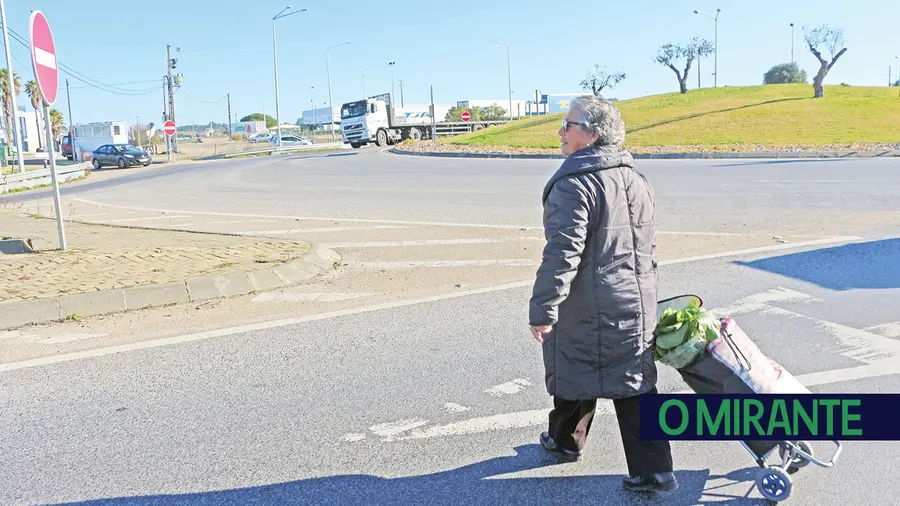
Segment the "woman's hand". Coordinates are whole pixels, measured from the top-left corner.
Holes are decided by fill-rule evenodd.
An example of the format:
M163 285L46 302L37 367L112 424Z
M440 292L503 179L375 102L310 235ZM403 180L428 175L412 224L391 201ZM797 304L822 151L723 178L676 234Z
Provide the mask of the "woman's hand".
M533 336L539 343L543 343L543 339L542 335L545 334L550 333L552 329L552 325L539 326L535 326L531 325L530 329Z

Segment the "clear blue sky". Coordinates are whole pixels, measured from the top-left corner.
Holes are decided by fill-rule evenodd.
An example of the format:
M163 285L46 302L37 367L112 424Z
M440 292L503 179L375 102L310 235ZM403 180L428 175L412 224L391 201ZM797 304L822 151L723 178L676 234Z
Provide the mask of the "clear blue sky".
M75 122L114 120L161 123L162 81L166 69L166 44L172 45L184 86L176 95L176 116L180 124L227 121L225 94L230 92L232 114L242 115L263 110L275 116L271 18L286 5L310 10L277 21L281 121L294 123L313 98L319 108L328 103L325 48L348 40L352 43L329 51L334 105L363 97L363 82L366 96L391 91L390 61L396 61L393 78L404 81L405 103L428 103L429 85L433 85L436 103L507 98L506 50L488 39L510 43L513 98L529 99L535 87L545 93L576 93L586 71L596 63L627 73L627 79L606 95L623 99L678 90L674 72L654 62L657 47L668 42L688 41L694 35L714 39L714 21L692 13L695 8L712 15L719 7L719 86L760 84L762 74L773 64L791 61L791 22L796 23L795 52L798 63L812 76L818 67L815 59L804 46L801 27L827 23L842 27L849 49L827 78L826 84L846 83L862 86L885 86L900 49L900 4L883 0L807 0L742 2L731 0L592 2L580 0L545 4L535 0L424 2L303 2L299 0L143 2L103 0L6 2L8 26L27 40L30 9L42 9L52 26L60 62L98 82L115 85L124 96L92 88L68 75ZM26 81L33 77L28 50L11 39L14 70ZM702 86L712 86L713 57L702 60ZM57 106L68 117L63 79ZM694 65L688 87L698 85ZM24 92L18 103L30 106Z

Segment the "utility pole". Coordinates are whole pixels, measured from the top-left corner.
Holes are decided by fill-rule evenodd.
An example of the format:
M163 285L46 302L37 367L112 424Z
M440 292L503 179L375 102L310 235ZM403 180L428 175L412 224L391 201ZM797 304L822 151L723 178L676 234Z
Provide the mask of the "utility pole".
M168 96L169 120L175 121L175 110L174 101L173 84L172 69L175 68L176 60L171 58L171 46L167 44L167 73L168 75L167 80ZM170 143L170 151L177 152L177 141L176 136L172 135Z
M794 23L790 23L791 29L791 59L792 63L795 63L794 50Z
M231 137L233 133L232 128L232 121L230 102L230 94L231 93L227 94L228 114L228 134L229 138Z
M5 11L5 6L3 0L0 0L0 20L2 20L3 30L4 44L6 52L6 57L8 80L8 86L10 97L15 93L14 83L14 73L11 61L11 57ZM11 98L11 107L12 117L9 118L12 131L8 133L14 138L16 143L18 168L20 173L25 173L21 136L18 131L18 113L14 98Z
M394 92L394 85L393 66L394 66L396 62L392 61L389 64L389 65L391 76L392 87L391 88L390 96L391 108L395 107Z
M401 96L401 107L405 106L404 105L403 90L403 80L399 80L399 85Z
M68 79L66 79L66 85L67 103L69 118L68 120L69 128L70 143L72 147L72 151L73 161L78 161L77 156L75 145L75 129L73 119L72 120L71 104Z

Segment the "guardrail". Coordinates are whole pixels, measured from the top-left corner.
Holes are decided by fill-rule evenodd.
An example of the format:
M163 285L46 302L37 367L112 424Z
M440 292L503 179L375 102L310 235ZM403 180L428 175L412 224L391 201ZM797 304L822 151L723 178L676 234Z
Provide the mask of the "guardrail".
M479 121L465 122L437 123L435 126L435 136L439 137L454 136L476 131L492 126L509 123L509 120L502 120L498 121Z
M332 143L295 146L283 146L280 148L276 147L232 153L214 155L202 158L199 160L211 160L232 158L236 157L257 155L279 153L286 153L307 151L321 149L325 148L344 147L343 142L336 142Z
M7 193L13 190L23 188L30 188L52 183L50 168L42 169L10 174L0 176L0 194ZM62 183L74 179L82 177L86 174L86 170L91 166L88 162L72 164L57 165L56 170L58 183Z

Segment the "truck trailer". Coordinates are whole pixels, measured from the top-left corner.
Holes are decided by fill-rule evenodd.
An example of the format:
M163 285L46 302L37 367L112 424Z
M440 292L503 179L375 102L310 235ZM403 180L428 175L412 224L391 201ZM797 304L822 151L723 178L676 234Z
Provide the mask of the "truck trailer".
M366 99L343 104L341 108L341 130L344 144L349 144L354 148L371 143L381 146L391 145L406 139L417 140L434 138L433 126L439 132L455 126L473 130L479 130L491 124L500 123L496 121L484 122L450 123L443 121L449 111L456 106L449 104L434 104L433 109L431 105L413 105L395 108L391 103L390 94L381 94Z

